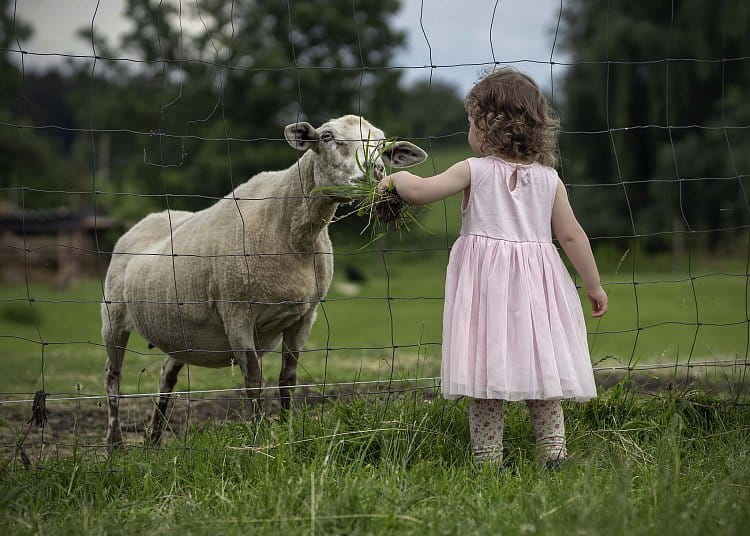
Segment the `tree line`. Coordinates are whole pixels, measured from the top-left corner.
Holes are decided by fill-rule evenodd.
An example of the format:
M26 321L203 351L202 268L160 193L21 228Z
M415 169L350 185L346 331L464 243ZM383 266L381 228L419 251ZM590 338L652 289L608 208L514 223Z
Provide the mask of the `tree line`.
M299 118L316 124L343 113L360 112L390 133L423 144L465 146L466 119L461 96L451 85L425 80L406 84L403 71L392 67L395 52L404 45L406 35L392 25L400 0L360 1L355 4L322 0L288 3L265 0L237 3L203 0L181 13L177 3L126 0L124 12L130 27L116 42L84 26L78 37L92 45L92 58L69 58L46 70L26 69L15 50L33 35L33 21L14 20L11 0L0 0L0 97L7 105L0 108L0 182L3 197L28 208L90 204L93 196L54 193L60 191L136 192L145 196L101 195L96 201L118 217L130 222L149 211L165 209L164 192L170 192L170 207L194 210L207 206L207 197L222 196L255 172L289 165L290 149L280 138L282 126ZM738 0L635 3L619 0L605 3L574 0L565 3L558 42L570 60L553 98L562 119L560 170L587 230L594 236L646 235L642 242L655 252L671 248L685 235L711 248L730 235L716 230L746 227L750 219L746 175L750 157L750 106L748 99L750 40L743 21L750 20L750 4ZM19 192L18 185L51 192ZM57 127L19 129L16 124Z

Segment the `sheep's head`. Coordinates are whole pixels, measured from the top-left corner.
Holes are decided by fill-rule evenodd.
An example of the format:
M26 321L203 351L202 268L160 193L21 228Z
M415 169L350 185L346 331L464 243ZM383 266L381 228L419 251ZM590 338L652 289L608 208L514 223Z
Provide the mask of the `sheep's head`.
M376 154L385 144L386 139L384 133L359 116L349 115L330 120L316 129L306 122L293 123L285 127L284 134L289 144L297 150L306 150L310 149L316 153L315 172L316 187L335 186L347 186L363 179L364 174L360 166L366 154ZM419 163L426 159L427 155L421 148L407 141L398 141L390 145L375 162L375 172L382 174L386 166L397 168L408 167Z

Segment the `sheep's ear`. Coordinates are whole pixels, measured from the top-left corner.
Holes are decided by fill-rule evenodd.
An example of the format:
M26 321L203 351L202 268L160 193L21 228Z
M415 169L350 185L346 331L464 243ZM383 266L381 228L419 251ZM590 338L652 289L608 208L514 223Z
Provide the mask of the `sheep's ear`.
M316 129L312 125L307 122L298 122L287 125L284 130L284 135L289 145L298 150L317 149L318 143L320 136Z
M427 153L419 147L407 141L398 141L385 151L382 156L383 161L387 166L397 168L405 168L423 162L427 157Z

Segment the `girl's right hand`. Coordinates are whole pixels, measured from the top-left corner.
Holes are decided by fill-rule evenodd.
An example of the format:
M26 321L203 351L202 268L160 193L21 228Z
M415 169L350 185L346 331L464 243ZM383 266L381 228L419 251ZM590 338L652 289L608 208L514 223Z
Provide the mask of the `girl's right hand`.
M600 284L599 287L587 289L587 296L591 306L593 317L601 317L608 311L608 296Z
M394 180L393 175L384 176L379 182L377 189L378 192L382 192L394 185Z

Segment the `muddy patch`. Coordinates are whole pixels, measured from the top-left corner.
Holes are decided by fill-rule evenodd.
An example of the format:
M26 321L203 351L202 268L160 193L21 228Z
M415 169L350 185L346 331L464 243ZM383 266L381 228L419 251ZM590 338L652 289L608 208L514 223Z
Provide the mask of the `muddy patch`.
M85 399L57 400L52 396L45 402L43 426L35 426L39 411L31 402L0 404L0 458L20 457L22 450L32 461L55 456L66 456L81 450L106 452L105 438L108 420L106 399ZM229 393L213 393L209 395L173 395L162 444L168 445L176 440L187 429L203 429L226 422L239 421L258 423L243 394L238 391ZM296 389L293 408L318 406L332 400L369 399L388 396L388 383L374 386L336 386L323 389L306 387ZM149 397L120 399L120 419L125 447L144 448L143 438L157 399ZM400 383L391 387L391 397L413 395L426 399L437 397L438 389L432 384L407 385ZM278 418L281 411L280 402L275 389L269 388L267 398L262 400L264 415L271 420Z
M57 400L50 396L45 405L46 420L41 427L35 426L39 416L39 407L35 413L31 402L0 403L0 458L11 458L24 462L24 456L32 463L51 457L65 457L80 451L106 456L105 437L108 419L106 401L102 399ZM186 429L202 429L233 421L257 422L241 392L193 394L189 397L183 394L173 396L163 441L166 446L174 443ZM696 389L714 393L748 396L748 381L741 382L729 377L709 382L700 372L694 373L667 371L638 371L628 375L626 370L597 371L596 380L601 388L607 389L629 378L630 384L637 393L654 394L667 390L676 393ZM298 387L294 402L296 408L316 406L332 400L370 399L388 396L388 383L365 386L330 386L323 392L321 388ZM143 437L156 401L149 397L122 399L120 403L121 424L125 447L144 448ZM391 397L407 396L428 399L439 396L439 388L433 384L400 383L391 385ZM269 388L263 401L266 418L276 419L281 411L276 389Z

